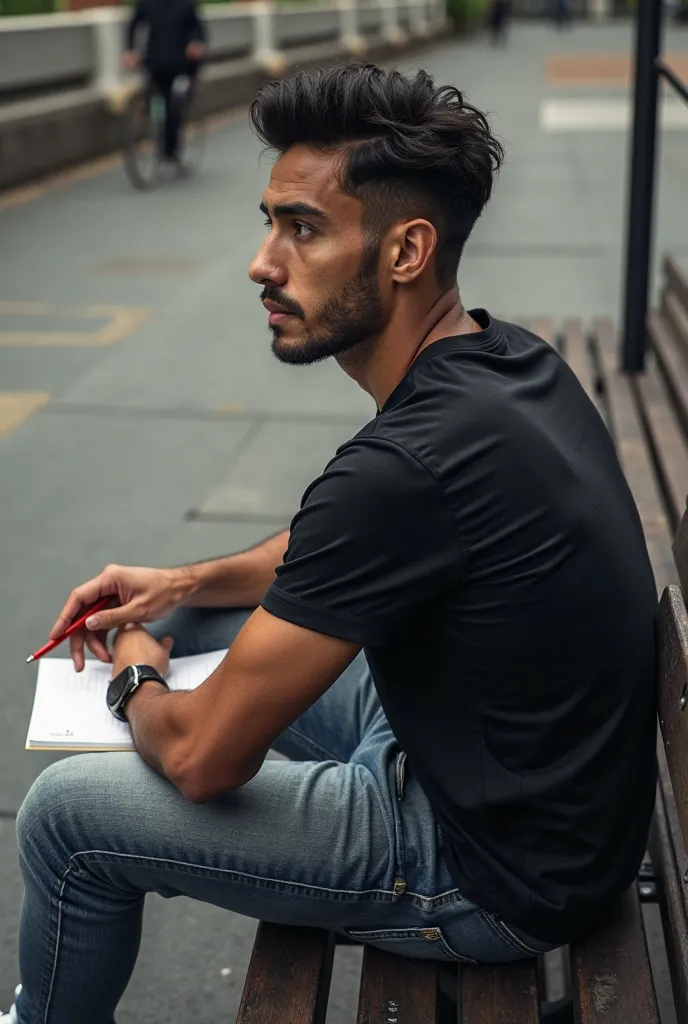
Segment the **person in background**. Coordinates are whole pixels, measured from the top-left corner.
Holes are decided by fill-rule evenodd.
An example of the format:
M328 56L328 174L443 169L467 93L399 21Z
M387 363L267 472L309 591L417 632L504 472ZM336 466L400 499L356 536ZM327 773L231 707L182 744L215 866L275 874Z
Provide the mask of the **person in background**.
M511 4L510 0L492 0L488 17L488 21L493 45L506 44L508 36L509 19L511 12Z
M556 26L560 30L571 25L572 13L570 0L555 0L554 7L554 18Z
M194 0L137 0L132 16L127 27L126 48L123 58L124 67L132 71L143 64L151 81L164 98L166 106L164 145L164 157L170 161L177 161L179 132L181 121L181 103L175 102L181 81L183 93L187 95L205 52L206 33ZM142 53L137 47L137 35L144 25L148 31L145 49Z

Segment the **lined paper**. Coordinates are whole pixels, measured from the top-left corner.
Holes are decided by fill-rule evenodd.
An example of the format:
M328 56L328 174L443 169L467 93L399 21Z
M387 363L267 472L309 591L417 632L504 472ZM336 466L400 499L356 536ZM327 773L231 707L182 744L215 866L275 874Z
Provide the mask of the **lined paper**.
M127 723L119 722L108 709L105 701L107 689L111 678L111 666L88 660L82 673L76 673L70 659L44 659L39 662L35 697L26 743L26 749L104 750L132 750L133 746L130 729ZM218 666L227 652L220 650L203 654L171 659L167 682L172 690L192 689L201 684Z

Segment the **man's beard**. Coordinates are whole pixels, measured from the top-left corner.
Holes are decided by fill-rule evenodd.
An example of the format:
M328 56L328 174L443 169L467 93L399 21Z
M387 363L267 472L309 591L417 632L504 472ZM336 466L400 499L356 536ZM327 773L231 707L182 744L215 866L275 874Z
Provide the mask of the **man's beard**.
M307 335L298 342L283 341L281 325L275 325L270 328L273 334L272 351L281 362L297 365L306 365L345 353L373 339L385 326L385 317L378 282L379 246L368 247L354 277L343 285L339 292L330 295L314 315L315 332ZM303 310L293 301L284 307L305 320ZM284 301L275 290L267 288L267 297L280 304Z

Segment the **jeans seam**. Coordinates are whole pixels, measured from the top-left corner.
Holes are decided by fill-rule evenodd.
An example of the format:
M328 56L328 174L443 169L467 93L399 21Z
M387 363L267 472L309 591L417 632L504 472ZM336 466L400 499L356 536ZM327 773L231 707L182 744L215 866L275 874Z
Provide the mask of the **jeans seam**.
M425 903L434 904L437 902L450 902L450 897L454 897L456 902L465 899L458 889L451 889L433 896L422 895L408 890L405 895L409 898L414 898Z
M43 1016L43 1024L48 1024L48 1016L50 1009L60 949L62 916L62 906L64 894L71 868L71 861L71 857L63 875L58 900L57 931L56 931L51 978L45 1006L45 1012Z
M543 956L543 951L535 950L513 933L506 923L500 920L499 924L505 935L505 937L508 937L521 947L523 951L530 953L535 956Z
M421 926L412 926L403 928L371 929L346 929L346 934L360 942L371 944L375 941L417 939L427 940L429 931L436 934L430 940L435 948L442 953L444 959L454 962L476 964L477 960L459 953L449 944L441 928L436 926L428 928Z
M507 930L502 930L505 926L487 911L481 911L483 919L492 930L501 940L509 945L515 951L521 953L526 953L533 956L538 956L542 954L534 950L514 936Z
M64 877L66 882L66 876L71 869L71 862L79 858L87 858L91 856L98 856L114 860L141 861L166 866L234 877L241 880L270 883L288 888L310 889L317 894L328 894L353 897L376 894L388 897L394 897L394 891L382 889L351 890L330 888L307 883L256 875L234 869L200 865L168 858L149 857L144 855L121 853L96 849L79 851L71 855ZM60 896L62 898L63 886Z
M298 738L298 742L303 746L310 750L317 758L324 760L330 760L342 763L339 758L334 754L297 729L293 725L288 727L283 731L288 734L291 733Z

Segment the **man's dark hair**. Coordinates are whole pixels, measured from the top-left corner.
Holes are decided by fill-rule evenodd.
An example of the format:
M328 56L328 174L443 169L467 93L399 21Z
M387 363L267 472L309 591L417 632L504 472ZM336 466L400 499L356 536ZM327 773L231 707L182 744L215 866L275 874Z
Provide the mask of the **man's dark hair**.
M282 153L298 143L324 149L344 148L339 180L341 189L364 202L364 227L375 244L390 225L400 218L426 217L435 227L438 237L436 272L439 285L449 287L456 278L459 260L472 228L491 195L494 179L505 154L499 141L492 134L485 115L465 101L461 92L453 86L436 87L431 76L423 70L410 78L395 70L384 70L370 63L357 63L325 69L308 70L264 85L251 105L249 118L259 138L270 148Z

